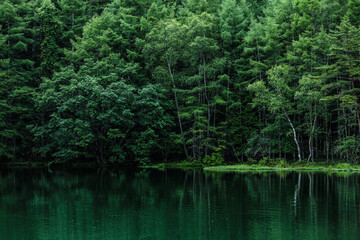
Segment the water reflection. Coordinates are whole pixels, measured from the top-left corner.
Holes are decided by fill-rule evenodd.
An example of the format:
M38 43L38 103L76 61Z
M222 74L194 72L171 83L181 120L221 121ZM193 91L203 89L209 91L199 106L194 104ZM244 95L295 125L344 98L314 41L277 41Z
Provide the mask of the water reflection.
M101 169L97 170L59 171L50 172L43 170L20 170L0 170L0 237L8 239L56 239L60 240L87 239L209 239L356 239L360 236L359 221L360 206L359 175L352 175L348 177L332 175L308 173L274 173L270 174L220 173L204 173L199 170L182 171L170 170L165 171L149 170L122 171Z

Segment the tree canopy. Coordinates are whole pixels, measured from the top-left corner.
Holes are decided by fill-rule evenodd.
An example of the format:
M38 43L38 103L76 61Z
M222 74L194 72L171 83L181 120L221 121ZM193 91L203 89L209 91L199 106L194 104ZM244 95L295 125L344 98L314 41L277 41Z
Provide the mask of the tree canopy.
M70 0L5 0L0 2L0 161L4 163L21 160L52 161L92 161L102 164L118 162L131 162L145 165L153 161L174 161L187 160L213 164L225 161L236 162L259 160L264 157L298 161L308 161L341 159L358 163L360 154L360 31L359 27L360 2L356 0L264 0L208 0L162 1L104 0L100 1Z

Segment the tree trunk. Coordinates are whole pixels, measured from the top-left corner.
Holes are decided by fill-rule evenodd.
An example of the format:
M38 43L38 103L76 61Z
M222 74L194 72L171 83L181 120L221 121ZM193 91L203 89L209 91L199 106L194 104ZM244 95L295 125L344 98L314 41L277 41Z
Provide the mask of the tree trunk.
M172 84L173 86L173 90L175 102L176 107L177 111L178 123L179 123L180 131L182 139L183 146L186 157L188 159L189 157L186 146L184 138L183 128L182 126L182 122L180 117L180 113L178 101L176 90L176 87L172 70L171 69L170 64L168 64L168 70L171 77Z
M301 162L301 151L299 143L297 137L296 129L294 127L287 113L285 111L284 113L291 127L293 133L293 137L297 147L298 157L298 161Z
M311 127L310 125L311 129L309 139L309 152L308 163L310 160L311 159L313 163L314 161L314 152L313 135L315 128L317 116L315 116L314 121L312 125ZM311 120L310 121L311 123Z
M204 88L204 92L207 105L207 119L208 117L207 124L207 135L206 140L207 142L210 136L210 127L211 115L210 104L209 97L207 91L207 87L206 70L206 62L204 54L202 57L203 59L203 74ZM208 143L205 143L205 157L208 153Z

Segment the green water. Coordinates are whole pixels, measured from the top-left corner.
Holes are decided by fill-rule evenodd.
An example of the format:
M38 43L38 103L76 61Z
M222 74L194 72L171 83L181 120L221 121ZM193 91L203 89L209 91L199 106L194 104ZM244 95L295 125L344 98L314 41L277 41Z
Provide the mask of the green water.
M293 173L280 176L275 173L262 175L250 174L217 173L205 174L200 171L159 170L81 170L48 172L47 170L2 170L0 172L0 239L13 240L41 240L45 239L58 240L144 239L165 240L182 239L186 240L259 239L287 239L323 240L336 239L360 239L360 179L358 174L349 177L333 176L322 174Z

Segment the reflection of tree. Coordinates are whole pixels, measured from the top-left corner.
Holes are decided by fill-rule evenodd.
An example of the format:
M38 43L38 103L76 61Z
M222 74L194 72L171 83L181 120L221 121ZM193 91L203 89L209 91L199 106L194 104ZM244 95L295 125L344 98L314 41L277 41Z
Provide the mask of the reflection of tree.
M13 227L22 224L18 234L25 233L33 239L43 239L50 234L61 233L62 239L107 239L166 239L170 236L174 239L214 239L287 239L298 236L310 239L322 239L333 238L331 229L337 229L336 234L350 237L359 235L358 225L357 214L360 210L359 201L360 197L358 177L354 176L346 178L321 174L312 174L291 173L287 175L267 174L232 174L210 173L204 174L200 171L186 171L166 170L162 172L148 169L129 171L102 169L98 170L76 170L68 172L58 171L51 173L40 170L32 171L26 170L0 171L0 232L0 236L9 236Z
M298 176L298 182L296 186L295 185L294 201L294 213L296 217L296 208L298 199L299 191L300 193L301 183L301 173L299 173Z

